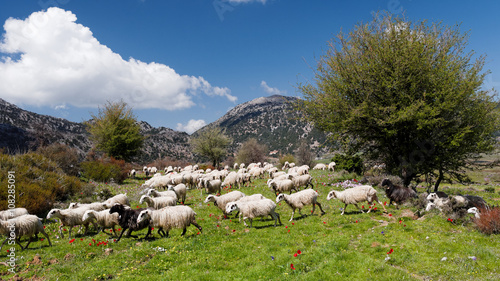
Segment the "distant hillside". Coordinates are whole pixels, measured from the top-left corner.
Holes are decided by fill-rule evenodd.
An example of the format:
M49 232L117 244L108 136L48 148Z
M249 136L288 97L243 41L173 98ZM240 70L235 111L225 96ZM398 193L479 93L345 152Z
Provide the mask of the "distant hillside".
M212 123L201 129L212 126L219 126L225 129L227 134L234 140L233 145L229 148L230 152L236 152L241 144L250 138L255 138L268 147L270 151L277 150L279 154L285 154L289 153L293 154L303 139L307 143L316 154L320 155L328 152L330 148L326 141L326 134L314 128L313 124L298 120L301 113L293 110L291 104L298 98L277 95L266 97L261 97L245 103L236 106L219 119Z
M93 145L83 124L69 121L65 119L42 115L24 110L0 98L0 148L4 148L9 153L23 152L36 149L39 145L46 145L54 143L61 143L77 149L78 152L82 158L89 152ZM146 136L143 150L136 161L140 163L147 163L159 158L167 156L175 159L192 160L192 155L189 148L189 135L183 132L178 132L171 129L162 127L158 128L154 128L145 122L140 122L142 135Z

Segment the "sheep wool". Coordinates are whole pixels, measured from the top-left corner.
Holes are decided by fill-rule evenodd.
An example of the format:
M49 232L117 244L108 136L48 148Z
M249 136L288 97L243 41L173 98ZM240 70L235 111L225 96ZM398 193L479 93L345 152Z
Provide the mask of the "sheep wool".
M234 211L239 211L243 218L244 225L248 226L245 221L247 218L250 222L250 227L252 227L252 222L253 218L260 217L266 217L270 215L274 218L274 225L275 227L278 220L281 226L282 225L279 214L275 212L276 204L270 199L264 199L262 200L251 201L245 202L232 202L226 205L226 213L230 213Z
M356 186L342 191L331 190L327 196L327 200L331 200L332 198L336 198L345 204L345 206L342 211L341 215L343 215L348 205L351 204L355 205L361 212L365 212L356 205L361 202L367 201L371 205L373 201L378 202L383 207L384 211L386 211L385 207L379 200L376 195L377 191L371 186L367 185ZM369 208L368 213L373 209Z
M169 231L173 228L178 228L183 229L182 236L186 233L186 228L192 224L200 230L201 233L202 227L198 225L195 218L196 214L190 207L186 206L174 206L172 207L166 207L162 209L158 210L142 210L137 219L137 223L140 223L144 221L149 221L150 226L155 227L159 227L165 232L164 236L168 237Z
M212 195L208 195L203 203L214 202L214 205L218 207L223 213L224 215L228 214L226 212L226 204L229 202L236 201L246 196L245 195L245 194L239 191L233 191L226 194L219 196Z
M106 208L110 208L114 205L117 204L130 205L129 200L126 194L126 193L124 194L119 194L115 196L110 198L103 202L103 203Z
M177 201L177 197L155 197L155 198L145 195L143 195L140 199L139 203L141 204L145 202L150 207L154 209L160 209L169 206L175 206Z
M175 186L170 186L168 187L168 191L174 191L179 201L183 204L185 203L186 196L187 192L187 188L185 184L179 184Z
M31 238L34 234L41 233L46 237L48 241L50 246L52 246L50 239L48 235L45 231L42 223L40 219L36 216L27 214L28 215L22 215L12 219L4 221L0 219L0 234L6 235L7 239L4 241L0 247L0 251L4 245L8 240L10 236L11 230L11 226L14 225L14 231L17 243L18 243L22 250L27 249L31 241ZM27 236L29 237L27 245L23 247L20 240L21 236Z
M69 238L71 238L71 233L73 226L78 225L85 225L85 230L84 235L86 235L88 228L89 222L84 222L82 218L83 218L84 213L89 210L86 208L78 208L74 209L63 209L65 210L57 209L53 209L48 213L47 218L48 219L55 217L60 219L61 223L59 227L59 231L61 238L65 238L62 230L63 226L69 226Z
M89 210L85 212L82 218L83 222L87 222L90 220L95 220L96 222L101 228L98 232L102 231L107 234L112 235L104 231L105 228L111 228L116 237L117 235L115 231L114 226L119 225L119 215L116 213L111 214L109 209L105 209L107 210L99 211Z
M23 208L13 208L15 209L10 209L2 211L0 211L0 220L5 220L12 219L19 216L23 215L27 215L28 213L27 209Z
M311 209L313 214L315 210L315 205L318 205L321 211L322 215L325 214L320 203L317 200L318 194L315 190L311 189L307 189L290 195L283 194L279 194L276 199L276 203L279 203L281 201L285 201L292 209L292 215L289 221L293 220L295 209L299 209L299 213L302 217L301 210L304 206L312 204L313 208Z

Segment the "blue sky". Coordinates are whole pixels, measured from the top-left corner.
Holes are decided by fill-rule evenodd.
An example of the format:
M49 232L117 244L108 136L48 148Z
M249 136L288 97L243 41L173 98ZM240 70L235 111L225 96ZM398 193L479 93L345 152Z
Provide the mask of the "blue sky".
M374 11L387 11L401 15L402 10L411 21L425 19L450 25L461 23L461 31L470 31L469 47L478 53L487 55L487 68L492 72L486 79L485 88L500 88L500 38L498 30L500 26L500 2L387 0L352 1L316 0L303 1L281 0L188 0L163 1L143 0L104 1L90 0L86 1L68 0L12 1L0 0L0 58L0 97L25 109L78 122L90 119L90 112L97 112L97 106L122 98L133 107L138 119L146 121L156 127L162 126L189 132L216 120L235 105L263 96L278 94L300 96L296 89L297 84L311 81L317 60L327 48L327 42L341 30L348 31L357 23L370 21Z

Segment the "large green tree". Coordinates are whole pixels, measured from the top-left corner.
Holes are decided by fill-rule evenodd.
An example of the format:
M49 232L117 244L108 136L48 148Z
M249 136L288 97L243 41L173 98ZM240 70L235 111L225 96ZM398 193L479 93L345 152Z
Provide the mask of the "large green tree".
M208 127L202 131L195 137L190 140L191 145L194 153L202 156L207 158L211 161L213 166L218 168L221 162L226 155L227 151L225 150L232 141L225 133L220 127Z
M494 132L499 129L499 118L493 90L482 89L483 81L488 72L483 72L485 58L467 50L468 34L460 32L459 26L450 27L421 21L414 23L386 14L375 18L370 23L357 25L348 34L341 32L329 43L329 48L318 62L314 83L298 85L305 98L298 106L319 128L332 133L334 138L341 141L347 151L362 151L367 158L386 163L387 172L401 176L406 187L418 176L436 176L435 191L445 177L460 178L464 176L463 169L469 166L480 153L491 151L495 143Z
M97 149L104 152L110 156L128 161L138 154L143 144L144 137L140 134L140 127L131 109L124 101L116 102L110 102L108 101L104 108L100 108L97 115L92 114L92 120L86 123L92 139Z

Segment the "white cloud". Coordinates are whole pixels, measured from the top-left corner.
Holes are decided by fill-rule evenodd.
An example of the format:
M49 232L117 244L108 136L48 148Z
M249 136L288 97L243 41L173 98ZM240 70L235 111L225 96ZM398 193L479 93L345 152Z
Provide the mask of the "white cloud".
M262 81L261 84L261 88L263 88L265 92L271 95L279 95L287 93L285 92L287 91L282 91L276 88L269 87L267 83L264 81Z
M203 93L209 96L218 96L226 98L233 103L238 99L233 96L228 88L215 87L203 78L179 74L167 65L153 62L147 63L131 58L125 60L106 46L99 43L88 27L76 23L77 17L71 12L54 7L44 11L34 13L24 20L9 18L4 25L5 33L0 44L0 95L10 102L39 106L49 106L53 107L64 104L80 107L96 107L109 101L122 100L137 109L154 108L172 110L192 107L195 104L192 99L193 95Z
M203 120L198 120L190 119L186 125L179 123L177 123L176 131L183 131L189 134L191 134L198 130L206 125L206 122Z

